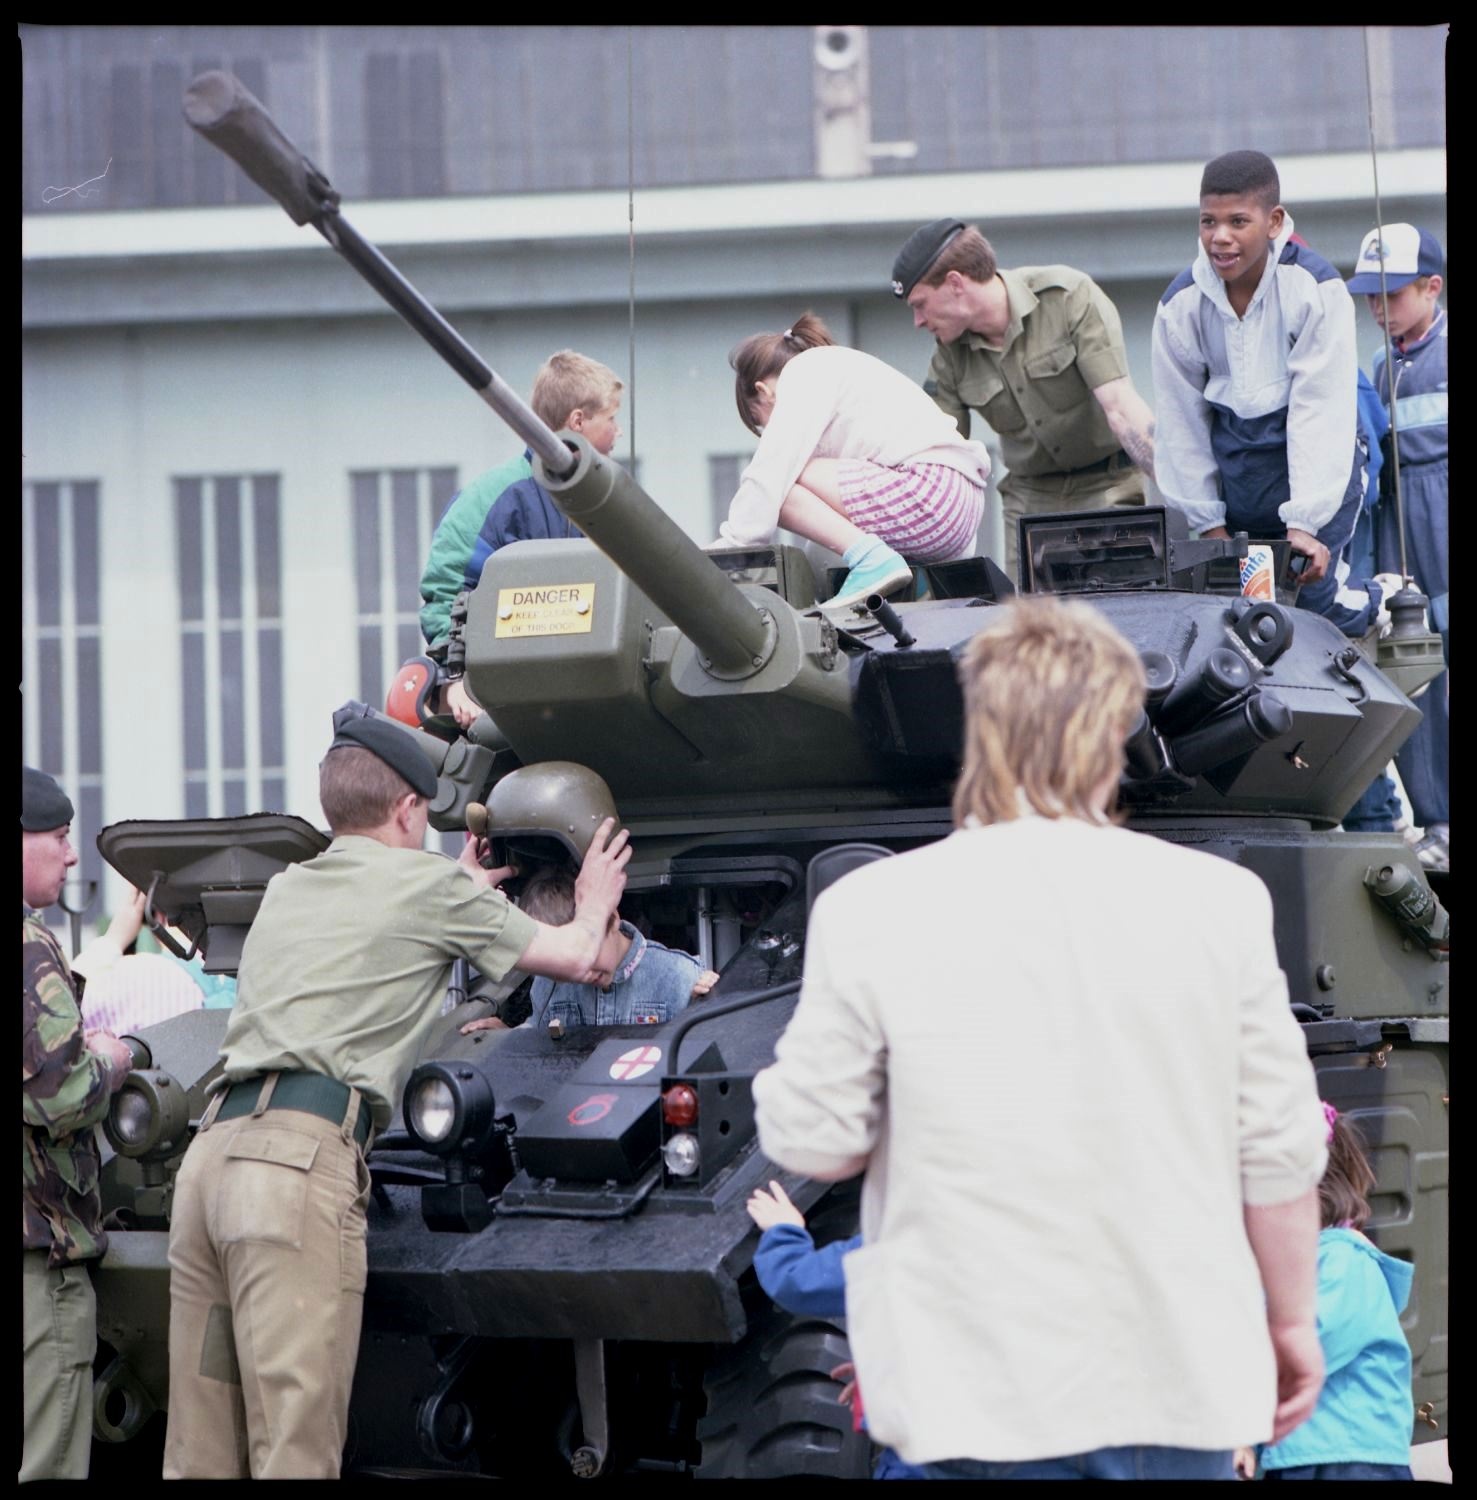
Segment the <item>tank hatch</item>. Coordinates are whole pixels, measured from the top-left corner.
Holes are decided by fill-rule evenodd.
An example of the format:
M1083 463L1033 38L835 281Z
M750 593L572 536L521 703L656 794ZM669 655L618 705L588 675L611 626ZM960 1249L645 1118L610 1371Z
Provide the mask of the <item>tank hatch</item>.
M179 957L203 955L205 972L235 974L241 950L269 880L287 866L313 858L329 846L329 837L298 817L274 812L222 819L130 820L106 826L97 836L97 847L108 864L147 896L147 914L156 935L172 949L177 946L162 927L161 917L187 934L193 948Z

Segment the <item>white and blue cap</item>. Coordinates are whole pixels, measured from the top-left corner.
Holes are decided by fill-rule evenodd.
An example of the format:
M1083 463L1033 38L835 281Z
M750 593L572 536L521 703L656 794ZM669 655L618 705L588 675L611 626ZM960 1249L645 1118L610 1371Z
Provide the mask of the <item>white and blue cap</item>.
M1443 274L1444 254L1440 243L1433 234L1408 223L1398 223L1369 231L1362 242L1354 273L1345 284L1353 294L1378 294L1381 290L1381 258L1384 266L1384 288L1391 292L1397 291L1421 276Z

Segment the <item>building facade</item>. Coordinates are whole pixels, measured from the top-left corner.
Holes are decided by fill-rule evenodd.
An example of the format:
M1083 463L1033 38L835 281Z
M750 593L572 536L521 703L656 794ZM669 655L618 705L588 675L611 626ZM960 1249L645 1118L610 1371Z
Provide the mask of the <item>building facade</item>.
M181 119L183 87L206 67L234 70L343 195L345 217L382 248L504 378L524 393L547 353L572 346L611 365L627 383L620 457L691 536L710 540L754 443L735 415L727 350L751 331L783 328L810 306L846 341L922 379L932 348L887 289L895 249L917 224L947 213L981 224L1006 265L1066 262L1096 276L1122 313L1135 382L1153 402L1147 345L1157 295L1193 256L1199 169L1211 154L1249 145L1273 154L1300 234L1345 269L1374 218L1363 34L1358 28L888 28L22 27L23 757L60 775L76 801L85 877L100 879L95 831L117 819L285 810L321 823L315 777L333 708L350 696L381 703L390 672L419 647L417 583L434 522L457 486L516 452L517 441L309 228L299 228ZM1444 28L1372 28L1368 38L1385 215L1445 231ZM1361 354L1372 353L1374 328L1361 309Z

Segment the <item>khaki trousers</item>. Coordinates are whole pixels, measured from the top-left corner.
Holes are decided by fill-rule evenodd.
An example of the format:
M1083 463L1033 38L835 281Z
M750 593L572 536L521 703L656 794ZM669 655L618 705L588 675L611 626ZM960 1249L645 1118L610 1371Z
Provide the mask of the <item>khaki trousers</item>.
M96 1302L86 1262L49 1269L46 1250L23 1250L23 1447L18 1480L87 1479L92 1431L92 1367L96 1350Z
M1009 472L1000 484L1007 573L1014 582L1020 582L1017 521L1024 515L1063 513L1123 506L1141 506L1146 502L1142 474L1124 458L1102 473L1020 476Z
M370 1179L361 1150L351 1137L360 1097L354 1093L348 1119L341 1126L300 1111L274 1110L205 1125L188 1149L176 1182L170 1233L169 1406L163 1477L338 1477L346 1434L348 1407L359 1342L366 1271L366 1218Z

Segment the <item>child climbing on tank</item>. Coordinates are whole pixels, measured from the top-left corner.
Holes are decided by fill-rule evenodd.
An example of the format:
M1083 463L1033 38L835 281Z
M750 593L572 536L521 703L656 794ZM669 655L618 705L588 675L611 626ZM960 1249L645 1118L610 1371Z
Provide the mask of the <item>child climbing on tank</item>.
M730 353L739 418L761 440L720 529L720 544L755 545L771 542L777 524L841 555L849 573L827 609L843 609L873 594L890 594L911 579L910 563L944 562L971 555L982 515L990 461L983 444L962 438L952 420L912 381L874 356L837 345L823 321L809 311L781 333L759 333L744 340Z
M1371 1217L1369 1197L1376 1180L1354 1126L1326 1101L1323 1106L1328 1125L1328 1164L1318 1190L1322 1220L1318 1259L1317 1326L1325 1362L1325 1381L1313 1414L1279 1443L1261 1449L1260 1464L1264 1480L1319 1479L1410 1480L1409 1455L1412 1432L1412 1358L1398 1317L1410 1298L1413 1264L1382 1253L1361 1231Z
M862 1245L861 1235L817 1248L805 1224L804 1216L788 1197L780 1183L772 1180L768 1189L756 1188L746 1203L748 1214L763 1232L754 1257L754 1269L762 1289L779 1308L794 1315L834 1319L845 1318L844 1256ZM873 1479L906 1479L926 1477L921 1469L906 1462L890 1447L882 1452L873 1470ZM846 1382L838 1400L851 1406L857 1421L861 1422L860 1396L851 1365L840 1365L831 1375Z

